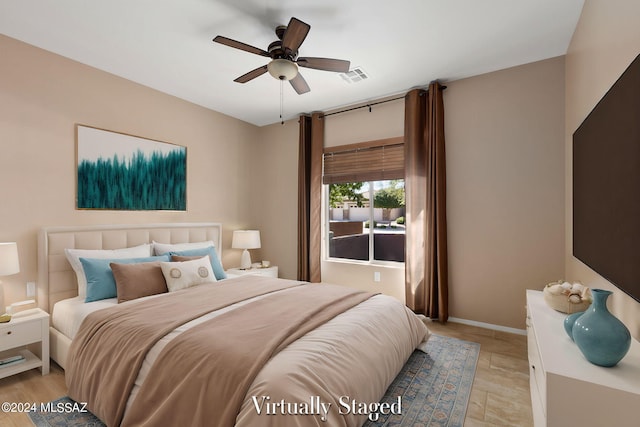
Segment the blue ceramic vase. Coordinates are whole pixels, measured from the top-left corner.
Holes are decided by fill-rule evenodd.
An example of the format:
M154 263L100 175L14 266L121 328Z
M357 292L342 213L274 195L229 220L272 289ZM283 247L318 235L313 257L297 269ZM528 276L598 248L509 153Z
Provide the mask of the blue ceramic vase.
M584 314L582 311L580 312L573 313L567 316L564 321L564 328L567 334L571 339L572 341L574 340L572 331L575 323L578 318Z
M593 303L584 313L576 319L572 329L572 337L580 350L588 361L596 365L607 367L611 367L617 364L626 354L630 348L631 340L630 332L625 325L608 311L606 303L611 291L599 289L592 289Z

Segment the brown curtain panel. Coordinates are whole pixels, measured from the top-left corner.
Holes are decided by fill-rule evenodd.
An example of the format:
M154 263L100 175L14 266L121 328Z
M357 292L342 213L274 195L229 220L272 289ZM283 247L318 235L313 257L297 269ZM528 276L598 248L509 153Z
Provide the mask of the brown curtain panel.
M405 271L406 301L407 306L416 312L444 322L448 319L448 268L447 245L445 145L444 126L443 87L438 83L431 83L428 91L417 89L410 91L405 98L405 176L406 222Z
M321 282L321 202L322 180L322 162L324 139L324 120L320 112L309 116L300 116L298 180L298 281Z

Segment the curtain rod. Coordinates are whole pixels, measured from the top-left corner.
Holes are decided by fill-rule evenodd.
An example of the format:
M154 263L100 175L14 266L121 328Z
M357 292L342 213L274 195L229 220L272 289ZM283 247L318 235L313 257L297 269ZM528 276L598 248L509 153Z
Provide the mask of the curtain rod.
M405 95L398 97L381 101L378 101L373 103L369 103L365 105L360 106L334 112L324 114L321 116L322 118L333 115L347 112L363 108L369 108L369 112L371 112L371 108L372 106L401 99L404 99Z
M369 108L369 112L371 112L371 107L376 105L394 101L405 98L405 95L398 97L380 101L370 103L356 107L349 108L347 109L321 115L320 117L322 118L334 115L352 111L363 108ZM444 90L448 87L446 86L441 86L441 89Z

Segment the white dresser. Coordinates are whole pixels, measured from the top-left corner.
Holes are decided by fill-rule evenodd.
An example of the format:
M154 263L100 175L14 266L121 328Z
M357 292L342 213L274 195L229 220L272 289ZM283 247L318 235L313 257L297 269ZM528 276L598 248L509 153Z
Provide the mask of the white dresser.
M552 427L594 426L603 427L638 427L640 423L640 344L633 339L629 352L615 367L609 368L599 367L588 362L564 330L563 323L566 315L550 308L544 301L541 291L527 290L527 321L528 355L530 370L530 384L533 414L535 427L547 426Z

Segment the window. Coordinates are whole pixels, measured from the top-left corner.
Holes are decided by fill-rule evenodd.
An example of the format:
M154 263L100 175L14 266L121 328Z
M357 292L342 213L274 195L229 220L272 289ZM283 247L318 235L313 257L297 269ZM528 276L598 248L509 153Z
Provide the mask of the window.
M334 258L365 261L385 261L404 262L405 230L404 226L405 204L404 181L404 149L401 137L393 139L331 148L325 150L323 168L323 182L325 186L326 247L325 252L329 258Z

